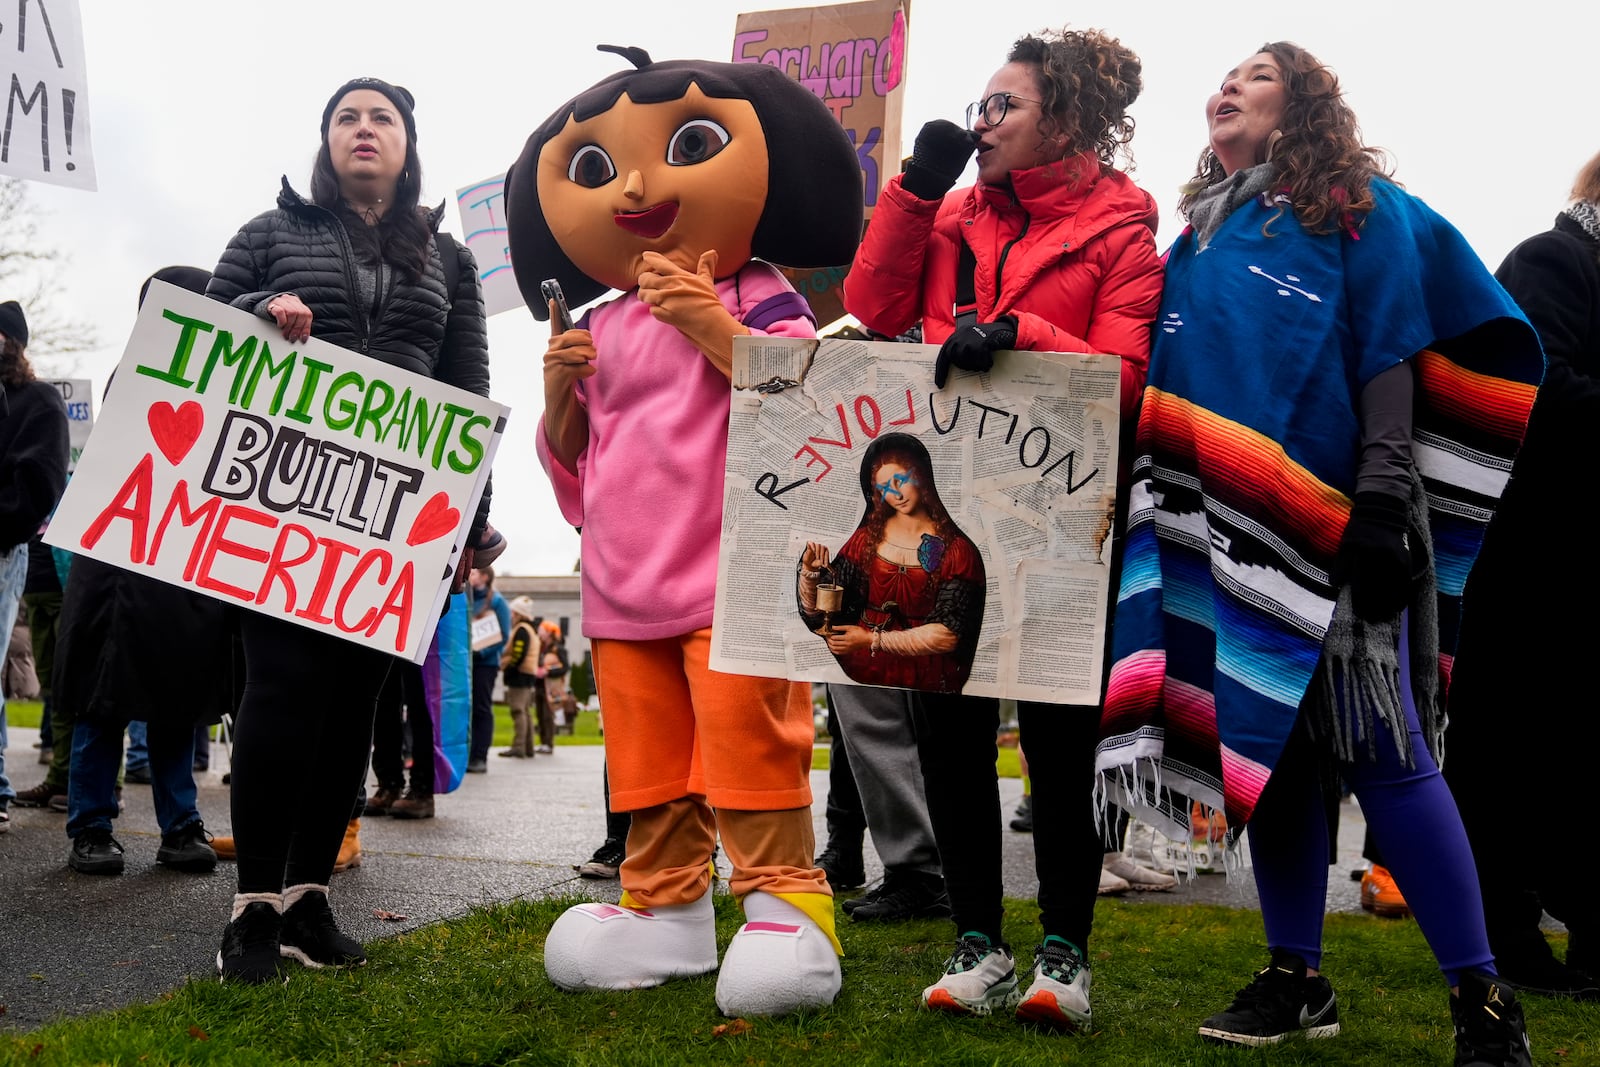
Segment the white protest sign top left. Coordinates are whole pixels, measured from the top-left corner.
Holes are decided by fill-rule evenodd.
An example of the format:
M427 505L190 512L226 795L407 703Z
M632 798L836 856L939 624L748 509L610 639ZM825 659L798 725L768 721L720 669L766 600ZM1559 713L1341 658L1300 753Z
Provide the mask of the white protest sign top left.
M506 406L314 338L297 346L286 343L273 323L164 282L152 283L80 460L45 537L49 543L204 595L418 662L425 656L503 433Z
M0 77L6 97L4 123L0 130L0 174L94 191L96 187L91 140L85 56L78 0L17 0L14 18L8 10L0 20Z

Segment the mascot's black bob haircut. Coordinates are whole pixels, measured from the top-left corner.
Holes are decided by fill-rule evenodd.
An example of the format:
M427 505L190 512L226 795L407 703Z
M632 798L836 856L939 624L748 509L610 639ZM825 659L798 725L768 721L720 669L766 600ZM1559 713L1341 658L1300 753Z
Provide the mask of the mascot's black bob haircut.
M542 279L556 277L573 307L598 299L609 287L581 273L560 248L545 221L537 186L537 160L546 143L566 126L569 116L585 121L611 109L624 94L640 105L681 99L693 83L708 97L750 101L766 140L769 168L767 203L752 239L752 255L775 264L798 268L838 266L851 262L862 232L862 173L853 143L828 108L812 92L776 68L764 64L699 61L652 62L645 50L602 45L599 50L620 53L638 68L615 73L568 101L535 130L505 177L508 246L519 287L536 320L546 321L549 310L538 285Z

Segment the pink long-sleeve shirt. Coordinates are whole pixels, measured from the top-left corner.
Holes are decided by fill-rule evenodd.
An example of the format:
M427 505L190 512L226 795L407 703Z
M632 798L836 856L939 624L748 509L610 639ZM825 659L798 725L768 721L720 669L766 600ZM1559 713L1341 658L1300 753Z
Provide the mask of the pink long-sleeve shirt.
M686 634L711 624L720 544L731 386L727 378L678 330L655 320L633 290L591 310L584 318L596 348L595 374L577 383L577 398L587 414L589 438L574 475L554 459L542 420L536 448L565 520L582 531L583 634L592 638L650 640ZM753 261L715 286L724 306L741 322L763 301L794 290L771 265ZM792 315L751 330L757 335L813 337L817 334L809 316Z

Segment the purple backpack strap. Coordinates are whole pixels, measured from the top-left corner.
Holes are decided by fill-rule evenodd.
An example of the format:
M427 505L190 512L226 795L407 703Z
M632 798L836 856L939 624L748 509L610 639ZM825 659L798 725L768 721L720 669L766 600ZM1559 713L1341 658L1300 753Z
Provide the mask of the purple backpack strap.
M817 324L815 314L802 296L792 290L774 295L760 302L742 320L743 324L753 330L765 330L778 321L803 316L811 321L814 328Z

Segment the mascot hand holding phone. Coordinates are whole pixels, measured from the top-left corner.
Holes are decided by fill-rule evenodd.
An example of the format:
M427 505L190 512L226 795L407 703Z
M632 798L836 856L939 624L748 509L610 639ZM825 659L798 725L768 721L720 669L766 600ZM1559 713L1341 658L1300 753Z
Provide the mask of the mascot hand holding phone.
M849 263L862 230L862 177L852 142L819 97L771 66L700 61L653 61L640 49L601 46L633 63L567 102L532 134L505 180L509 251L519 288L541 322L557 310L540 292L541 280L556 278L575 307L621 291L551 338L544 359L545 410L536 447L566 521L581 529L583 618L607 725L606 758L612 807L632 814L619 906L586 903L569 910L552 926L544 953L551 981L568 990L643 988L719 969L710 866L719 834L732 868L730 883L747 919L728 946L716 984L716 1004L725 1015L778 1015L832 1003L841 985L832 891L812 860L815 849L809 778L814 732L809 684L713 672L707 666L722 521L734 335L817 336L813 312L772 263L805 269Z

